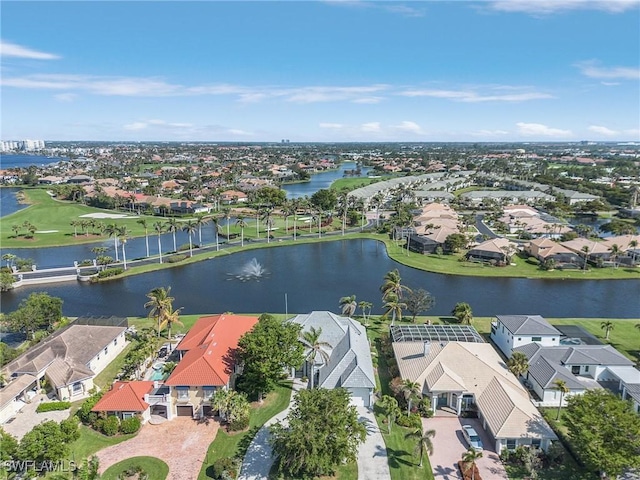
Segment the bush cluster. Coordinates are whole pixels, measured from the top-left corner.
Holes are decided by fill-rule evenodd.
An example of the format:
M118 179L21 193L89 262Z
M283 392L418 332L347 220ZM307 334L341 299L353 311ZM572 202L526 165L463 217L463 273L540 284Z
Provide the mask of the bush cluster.
M135 433L139 430L141 426L141 420L135 416L130 418L122 420L120 423L120 431L124 434L131 434Z
M421 418L418 414L412 413L408 415L402 414L396 419L396 423L401 426L410 428L415 429L422 428L422 422Z
M106 278L116 276L122 274L124 271L124 269L120 267L116 267L118 268L109 268L102 271L98 273L98 278Z
M229 431L240 431L245 429L249 427L250 415L248 411L247 414L240 415L239 417L235 418L229 423L228 428Z
M117 416L110 415L105 418L100 417L94 422L93 427L102 433L107 436L114 436L119 432L120 428L120 422Z
M187 255L183 254L177 254L169 257L168 256L167 262L170 263L177 263L183 261L187 258Z
M39 404L36 410L37 413L40 413L52 411L65 410L71 407L71 403L67 401L56 401L54 402L47 402Z
M213 477L216 479L224 479L229 478L233 479L237 478L238 468L238 463L237 459L232 458L228 457L222 457L214 462L213 467Z

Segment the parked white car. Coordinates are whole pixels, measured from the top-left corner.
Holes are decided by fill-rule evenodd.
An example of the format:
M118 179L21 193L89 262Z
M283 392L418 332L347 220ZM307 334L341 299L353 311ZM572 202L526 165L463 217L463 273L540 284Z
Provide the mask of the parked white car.
M471 448L477 451L483 451L483 443L475 429L469 425L463 425L462 430L463 436Z

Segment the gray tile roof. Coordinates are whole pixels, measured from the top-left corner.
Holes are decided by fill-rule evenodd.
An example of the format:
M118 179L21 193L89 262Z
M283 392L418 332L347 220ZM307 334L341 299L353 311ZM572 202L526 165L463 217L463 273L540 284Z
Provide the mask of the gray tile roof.
M573 374L565 367L557 363L551 361L543 357L539 357L529 365L528 373L529 377L533 378L543 389L552 388L553 384L556 380L562 380L566 382L566 386L570 389L584 390L585 386L577 380Z
M29 387L36 382L36 377L28 374L24 374L6 384L3 388L0 388L0 408L2 408L25 391Z
M626 385L626 389L629 396L637 402L640 403L640 384L632 384L630 385Z
M561 336L560 332L539 315L497 315L496 317L512 334L529 335L556 335Z
M333 350L328 363L320 369L319 387L328 388L344 387L349 388L375 388L375 379L369 345L364 328L359 329L350 325L342 339Z

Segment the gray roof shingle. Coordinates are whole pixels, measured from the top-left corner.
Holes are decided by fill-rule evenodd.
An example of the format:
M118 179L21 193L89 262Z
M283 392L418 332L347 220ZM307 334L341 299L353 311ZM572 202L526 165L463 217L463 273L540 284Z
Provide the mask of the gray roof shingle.
M539 315L497 315L496 317L512 334L529 335L556 335L561 336L560 332Z

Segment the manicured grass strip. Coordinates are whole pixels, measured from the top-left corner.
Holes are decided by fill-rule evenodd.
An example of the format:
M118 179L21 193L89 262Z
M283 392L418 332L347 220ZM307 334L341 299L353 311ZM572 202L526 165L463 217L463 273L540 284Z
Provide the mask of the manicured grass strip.
M71 450L70 459L80 463L84 458L89 458L101 449L114 445L131 438L136 434L124 435L120 435L109 437L102 434L84 425L80 425L79 428L80 438L71 444Z
M109 388L122 368L127 354L134 346L136 342L130 342L123 350L107 367L94 378L94 385L95 385L104 390Z
M289 403L292 390L292 386L291 382L282 382L276 389L267 396L261 405L252 408L249 427L248 431L230 434L223 429L219 429L216 437L209 447L198 478L200 480L213 479L211 465L220 458L227 457L236 457L242 459L252 440L256 433L264 424L269 419L286 408Z
M140 467L146 474L147 472L149 480L164 480L168 477L169 468L165 462L155 457L141 456L137 457L133 457L122 461L108 468L101 477L104 480L119 480L119 475L131 468Z

